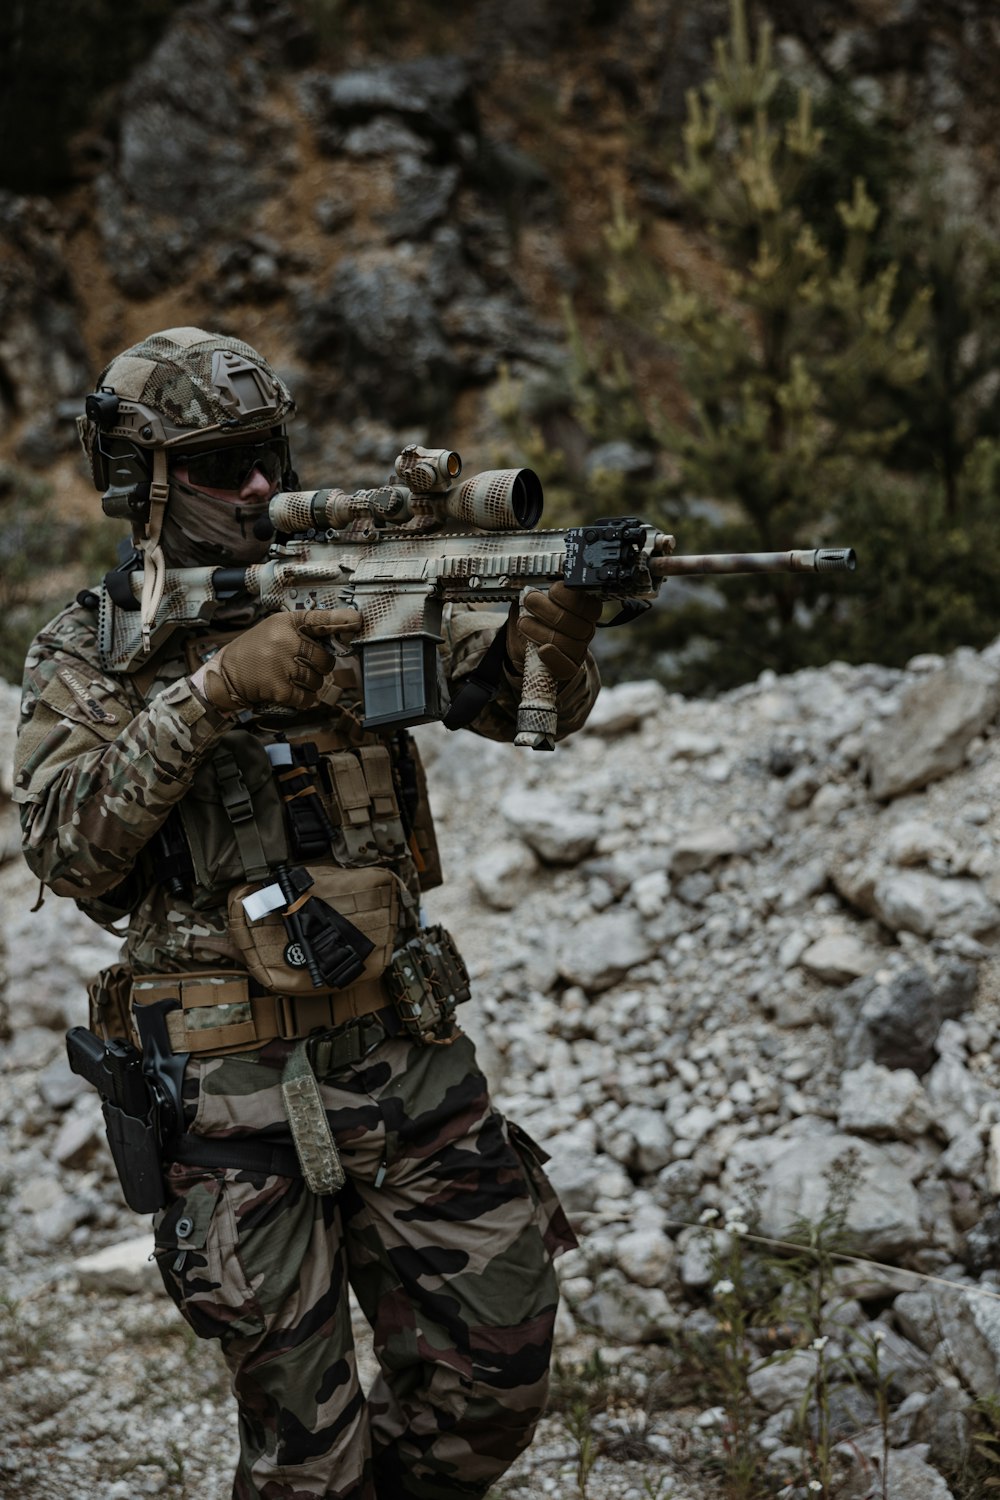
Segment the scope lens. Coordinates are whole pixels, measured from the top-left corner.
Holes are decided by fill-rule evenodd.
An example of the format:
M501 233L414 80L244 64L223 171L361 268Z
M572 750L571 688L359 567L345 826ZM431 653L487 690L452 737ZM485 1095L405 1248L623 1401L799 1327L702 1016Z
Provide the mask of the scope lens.
M517 472L512 485L510 500L513 511L519 525L529 529L534 527L541 518L543 507L543 492L541 483L536 473L529 469L522 469Z

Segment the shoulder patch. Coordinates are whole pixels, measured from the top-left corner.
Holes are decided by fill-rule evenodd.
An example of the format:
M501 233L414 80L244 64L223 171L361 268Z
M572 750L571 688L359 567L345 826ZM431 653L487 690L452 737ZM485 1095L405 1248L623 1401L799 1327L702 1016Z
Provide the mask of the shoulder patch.
M117 724L120 719L119 713L113 712L98 699L107 697L107 691L99 681L89 681L82 675L71 667L65 665L59 667L56 674L88 717L95 723L104 724Z

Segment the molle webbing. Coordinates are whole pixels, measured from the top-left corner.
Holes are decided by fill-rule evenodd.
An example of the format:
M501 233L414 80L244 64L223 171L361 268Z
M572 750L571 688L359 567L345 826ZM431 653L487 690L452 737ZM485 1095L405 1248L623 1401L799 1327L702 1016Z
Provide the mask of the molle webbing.
M230 822L245 875L249 881L262 880L266 877L273 862L265 852L255 820L253 803L236 759L224 745L219 745L213 758L217 782L223 807Z
M373 1014L393 1002L382 980L362 980L338 993L297 996L252 993L248 975L234 972L208 971L196 973L161 975L136 975L133 981L133 1007L172 998L182 1007L166 1014L167 1030L173 1052L220 1055L256 1049L277 1038L298 1039L316 1030L330 1030L355 1018Z
M328 758L333 795L349 862L367 862L376 859L376 849L370 809L370 795L363 765L355 755L349 751L331 753Z

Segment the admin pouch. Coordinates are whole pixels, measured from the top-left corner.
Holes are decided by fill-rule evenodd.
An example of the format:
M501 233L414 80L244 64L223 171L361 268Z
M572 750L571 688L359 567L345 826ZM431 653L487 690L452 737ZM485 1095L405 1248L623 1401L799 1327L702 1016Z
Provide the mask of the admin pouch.
M198 767L190 788L178 806L194 871L192 903L196 909L216 905L220 896L238 882L266 880L269 868L286 861L289 855L281 797L274 783L271 764L263 743L250 731L237 729L225 733L212 755Z
M298 906L301 912L310 900L320 901L351 925L373 944L357 981L378 979L383 973L394 951L404 885L393 872L381 867L342 869L326 865L304 866L313 883ZM248 916L245 901L260 892L260 882L240 884L228 894L228 930L252 979L270 991L291 995L311 995L316 993L308 968L286 928L283 905L275 907L255 920Z

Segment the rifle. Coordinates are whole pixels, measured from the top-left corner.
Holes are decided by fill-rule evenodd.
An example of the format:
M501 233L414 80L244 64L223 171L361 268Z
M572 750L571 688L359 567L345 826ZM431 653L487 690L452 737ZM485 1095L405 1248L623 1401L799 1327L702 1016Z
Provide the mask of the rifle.
M99 597L99 641L102 663L109 672L127 671L179 626L210 621L220 604L244 594L259 600L267 611L356 607L363 625L352 649L360 654L365 728L399 728L442 718L437 669L443 607L450 602L510 602L558 580L623 604L613 625L636 617L652 603L665 579L679 575L798 571L813 572L853 571L857 563L852 548L677 556L675 538L634 517L607 518L565 530L537 529L543 506L542 484L531 469L494 470L460 481L462 462L457 452L410 445L398 455L388 484L348 494L336 488L279 493L270 501L266 535L274 537L265 561L243 568L168 569L150 620L141 620L141 558L106 576ZM515 744L550 750L555 744L557 686L528 642Z

